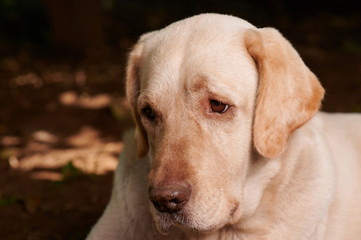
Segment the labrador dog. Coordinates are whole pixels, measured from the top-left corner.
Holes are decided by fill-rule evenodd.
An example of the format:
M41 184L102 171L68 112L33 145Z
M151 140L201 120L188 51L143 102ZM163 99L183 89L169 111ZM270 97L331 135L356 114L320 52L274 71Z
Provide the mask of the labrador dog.
M88 239L124 240L167 239L316 240L352 240L361 239L361 114L330 114L318 112L325 91L316 77L306 66L290 43L274 28L257 28L240 18L216 14L203 14L174 23L163 29L143 35L130 53L127 70L126 90L136 125L135 132L125 135L125 147L116 170L111 200L102 216L89 234Z

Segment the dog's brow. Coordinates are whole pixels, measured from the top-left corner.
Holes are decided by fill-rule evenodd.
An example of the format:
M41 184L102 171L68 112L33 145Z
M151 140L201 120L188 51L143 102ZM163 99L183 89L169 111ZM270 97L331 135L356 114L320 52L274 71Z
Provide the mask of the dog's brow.
M152 97L151 99L149 96L150 91L147 89L143 89L139 91L138 105L141 106L149 105L153 105Z
M224 102L228 104L235 105L235 103L230 99L233 99L229 97L233 95L231 93L227 94L221 92L225 91L225 88L221 86L217 86L210 76L208 77L202 74L199 75L194 77L193 77L191 82L188 82L190 83L186 85L186 91L188 92L192 92L196 93L201 91L205 91L209 98L214 98L220 101ZM222 91L219 90L222 89Z
M194 92L198 92L206 87L207 85L208 80L207 77L203 76L196 76L198 77L194 77L192 83L190 85L190 91Z

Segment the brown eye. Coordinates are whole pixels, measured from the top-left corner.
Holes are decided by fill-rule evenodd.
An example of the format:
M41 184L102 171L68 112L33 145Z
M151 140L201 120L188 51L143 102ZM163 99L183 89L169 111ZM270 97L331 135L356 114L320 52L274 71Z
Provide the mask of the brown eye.
M211 111L217 113L221 114L226 112L228 110L229 106L229 105L216 100L210 100L210 105Z
M141 110L141 114L146 118L151 121L154 121L156 117L156 116L154 112L151 107L145 107Z

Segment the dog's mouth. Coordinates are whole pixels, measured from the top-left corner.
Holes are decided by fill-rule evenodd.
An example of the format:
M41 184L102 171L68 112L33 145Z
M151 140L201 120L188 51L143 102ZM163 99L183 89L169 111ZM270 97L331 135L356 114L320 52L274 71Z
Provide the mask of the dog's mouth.
M177 191L171 191L172 194L168 193L169 189L173 190L173 188L149 188L150 206L154 221L159 232L165 234L166 234L172 230L172 228L187 232L207 233L216 231L228 225L233 223L240 218L241 214L240 202L236 200L230 201L221 196L220 192L216 191L212 196L211 200L207 201L207 204L200 204L201 201L193 196L193 199L189 197L188 191L185 190L189 189L179 184L177 186Z
M183 227L189 228L189 220L187 216L184 212L180 212L175 214L164 213L156 211L155 210L154 218L157 228L161 233L166 234L168 233L173 226L177 225Z
M189 216L185 211L182 211L174 214L168 213L163 213L156 210L153 215L156 223L157 228L160 233L165 234L169 233L173 227L179 228L188 231L193 232L204 233L208 233L213 232L228 226L228 221L224 222L220 222L211 224L205 224L204 221L198 221ZM231 210L230 217L231 218L236 210L237 210L238 206Z
M214 231L222 227L211 225L213 226L201 227L197 226L189 219L185 213L170 214L166 213L157 213L155 217L157 228L162 234L166 234L170 232L173 227L177 227L179 228L188 230L188 231L205 233Z

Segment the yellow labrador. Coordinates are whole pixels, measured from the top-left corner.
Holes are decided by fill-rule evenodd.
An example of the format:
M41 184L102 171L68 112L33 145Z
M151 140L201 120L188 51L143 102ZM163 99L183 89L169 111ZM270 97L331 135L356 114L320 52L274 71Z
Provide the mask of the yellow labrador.
M293 47L277 30L270 28L258 29L240 18L215 14L203 14L177 22L161 30L143 35L135 46L129 57L127 72L127 97L132 107L136 126L135 132L125 136L125 148L116 171L111 199L104 213L89 235L88 239L126 240L165 239L317 240L352 240L361 239L361 114L334 114L318 113L324 90L315 76L305 65Z

